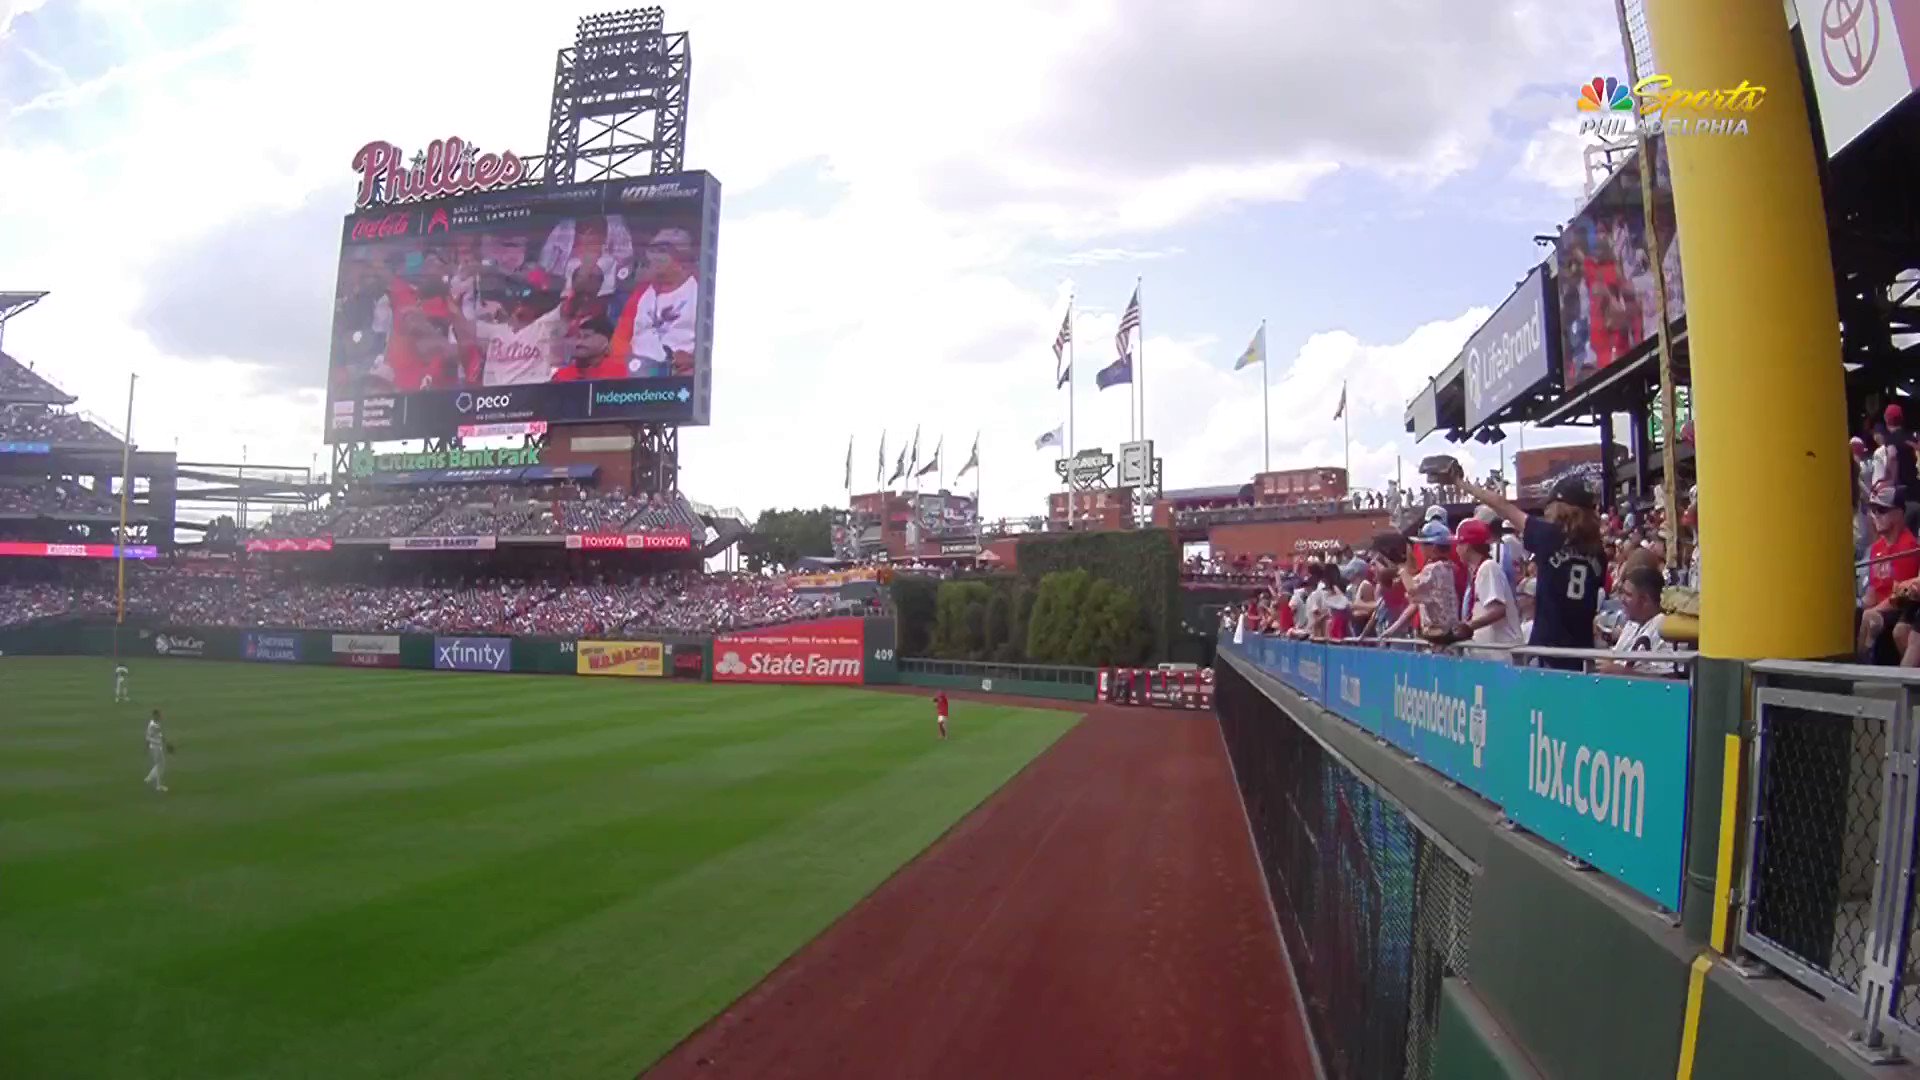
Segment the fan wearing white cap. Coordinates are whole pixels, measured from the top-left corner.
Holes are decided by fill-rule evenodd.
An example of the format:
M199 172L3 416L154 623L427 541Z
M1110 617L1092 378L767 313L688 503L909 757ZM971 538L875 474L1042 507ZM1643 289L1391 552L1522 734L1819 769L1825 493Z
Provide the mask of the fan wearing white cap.
M1428 521L1412 538L1424 549L1425 563L1417 573L1409 566L1401 570L1401 583L1405 586L1409 602L1407 608L1382 637L1400 637L1417 617L1421 636L1433 639L1452 640L1458 622L1459 610L1459 594L1448 552L1452 545L1452 534L1442 522Z

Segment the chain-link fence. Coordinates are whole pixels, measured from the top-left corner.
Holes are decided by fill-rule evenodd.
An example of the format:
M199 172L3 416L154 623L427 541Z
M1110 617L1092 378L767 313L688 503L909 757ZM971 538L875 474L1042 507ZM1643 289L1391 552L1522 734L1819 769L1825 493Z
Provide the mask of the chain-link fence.
M1890 709L1875 711L1869 701L1847 701L1846 712L1834 712L1818 695L1782 690L1773 693L1790 696L1762 703L1757 740L1759 763L1754 786L1753 874L1750 880L1745 930L1761 953L1777 949L1785 962L1857 993L1868 947L1869 912L1878 853Z
M1472 906L1472 873L1416 828L1403 812L1335 758L1231 665L1222 665L1217 672L1216 706L1280 924L1301 987L1313 1036L1331 1078L1425 1080L1430 1071L1441 980L1449 974L1465 975Z
M1786 661L1755 662L1754 733L1747 795L1750 819L1742 889L1739 948L1852 1014L1851 1045L1870 1060L1890 1060L1897 1054L1886 1037L1903 1029L1909 1039L1920 1036L1920 991L1908 969L1920 964L1915 938L1916 788L1920 786L1920 727L1915 720L1920 672Z

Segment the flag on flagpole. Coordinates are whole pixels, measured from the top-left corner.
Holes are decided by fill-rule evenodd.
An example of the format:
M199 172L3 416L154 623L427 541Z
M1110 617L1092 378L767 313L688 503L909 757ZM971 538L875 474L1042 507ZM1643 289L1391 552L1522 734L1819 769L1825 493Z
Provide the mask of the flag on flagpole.
M1056 389L1067 385L1071 377L1071 364L1064 361L1066 346L1072 341L1071 316L1070 306L1052 347L1056 357Z
M852 483L853 437L850 436L845 462L844 475L844 488L851 493Z
M1235 363L1234 370L1240 370L1255 364L1265 365L1266 359L1266 344L1263 324L1252 339L1248 346Z
M1132 358L1130 354L1123 353L1115 362L1099 370L1096 374L1096 386L1102 390L1114 386L1131 384L1133 380Z
M956 476L956 481L979 466L978 448L979 437L977 433L969 458Z
M908 455L907 475L917 475L919 461L918 452L919 429L917 425L911 445L911 449Z
M1139 299L1139 289L1137 285L1131 299L1121 317L1115 339L1117 351L1122 358L1129 358L1128 335L1140 326L1141 318Z
M879 444L876 472L876 483L884 483L886 450L885 443L885 433L883 429L883 434Z
M1345 413L1347 406L1347 386L1344 380L1343 385L1337 408L1333 418L1335 420L1340 420Z
M1049 446L1060 447L1064 444L1064 425L1059 425L1054 429L1041 435L1035 442L1035 449L1040 450Z
M897 457L895 468L891 476L887 479L886 483L889 487L905 475L907 466L907 448L902 447Z
M937 445L936 449L929 462L918 470L915 474L916 478L924 476L935 471L939 468L944 441L943 436Z

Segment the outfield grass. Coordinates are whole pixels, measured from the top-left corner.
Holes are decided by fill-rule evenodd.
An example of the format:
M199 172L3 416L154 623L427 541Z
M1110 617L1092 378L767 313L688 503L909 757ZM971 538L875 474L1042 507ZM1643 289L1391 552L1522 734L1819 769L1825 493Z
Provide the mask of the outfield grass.
M982 800L1067 729L1072 714L956 702L953 740L936 742L926 698L849 690L155 661L133 667L134 706L113 706L107 660L0 659L0 1077L630 1077L739 995ZM163 707L175 746L166 796L144 788L143 720L150 706Z

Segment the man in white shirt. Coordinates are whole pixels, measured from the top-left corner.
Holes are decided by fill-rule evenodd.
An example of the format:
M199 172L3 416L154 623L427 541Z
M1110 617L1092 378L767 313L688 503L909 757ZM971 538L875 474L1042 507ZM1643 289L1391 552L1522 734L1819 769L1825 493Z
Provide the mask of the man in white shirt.
M170 748L162 731L160 710L154 709L151 714L145 733L145 738L151 766L150 770L143 782L154 787L157 792L164 793L169 791L164 782L165 760Z
M1662 580L1658 570L1643 564L1628 570L1622 578L1622 600L1626 619L1612 651L1627 656L1675 652L1675 647L1660 634L1665 615L1661 611ZM1673 664L1639 659L1603 662L1595 667L1597 671L1614 674L1664 676L1674 674L1676 670Z
M682 228L660 229L644 247L640 285L622 313L612 343L613 356L625 357L630 378L650 378L693 375L699 296L695 251L691 234Z
M128 688L128 668L123 664L117 664L114 670L114 703L124 703L130 701L130 694Z
M1461 522L1455 535L1456 547L1469 572L1469 589L1462 603L1463 630L1471 630L1474 644L1488 646L1517 646L1525 643L1520 628L1519 608L1511 580L1492 553L1496 541L1490 528L1476 517Z
M559 292L544 271L533 269L509 286L508 308L504 320L498 308L483 310L481 320L473 325L481 355L483 385L491 387L545 382L570 360L563 336L565 325L559 306Z

